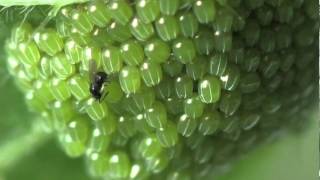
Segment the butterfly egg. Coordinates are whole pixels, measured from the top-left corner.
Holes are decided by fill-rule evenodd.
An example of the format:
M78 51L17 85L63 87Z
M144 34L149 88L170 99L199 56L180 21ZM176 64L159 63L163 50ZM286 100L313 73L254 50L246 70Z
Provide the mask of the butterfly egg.
M194 44L197 51L200 55L207 55L211 54L211 53L214 48L213 43L212 43L214 40L214 36L210 29L209 29L202 27L201 27L199 31L200 32L196 34L194 38Z
M66 55L66 59L67 58L70 64L76 64L80 62L83 58L83 48L73 40L71 39L69 39L65 42L64 51Z
M155 93L153 89L148 87L142 86L140 90L136 93L132 95L132 99L137 106L142 110L144 109L145 110L152 107L152 106L155 101Z
M148 41L144 47L144 50L145 54L149 61L157 63L163 63L167 61L170 55L170 48L166 43L159 39L153 39L149 41Z
M124 95L122 90L121 89L119 82L116 80L112 80L111 82L107 82L107 86L104 88L105 92L108 92L108 96L106 97L105 98L106 101L110 103L115 103L120 101L123 96Z
M216 6L214 2L215 1L207 0L196 0L193 5L193 11L199 22L203 24L207 24L215 19L216 15Z
M133 11L131 7L127 1L125 0L112 0L108 2L108 8L110 16L117 22L121 24L121 25L125 25L129 22L133 15Z
M138 18L144 23L148 24L151 23L156 20L160 13L160 9L158 4L158 0L137 0L135 6Z
M256 16L260 24L264 26L268 25L272 22L274 14L272 8L269 6L262 6L262 7L257 9L257 14Z
M154 128L159 129L164 128L167 122L167 113L166 108L163 103L156 101L150 108L146 109L145 114L145 115L148 125Z
M231 11L226 8L222 8L218 10L216 18L214 22L213 23L213 28L217 31L225 32L229 32L232 31L233 22L234 16Z
M70 99L66 101L54 101L51 106L53 120L54 122L54 126L55 130L59 131L63 131L63 129L65 129L67 125L72 119L75 116L74 107Z
M223 89L230 91L232 91L237 88L238 85L240 81L240 71L238 67L234 65L229 65L226 70L222 76L220 77L220 81L221 79Z
M124 42L131 38L132 35L130 31L129 24L125 25L123 25L114 21L110 23L110 24L107 28L107 30L108 34L111 39L111 40L122 43L123 42Z
M146 119L144 115L145 114L138 114L134 117L133 121L134 119L135 125L136 130L137 128L138 133L141 132L139 133L146 134L151 134L153 132L153 128L147 124ZM138 153L137 153L135 154L134 155L138 156ZM133 147L136 148L136 147L137 146Z
M256 73L247 73L242 76L239 86L242 93L250 93L255 92L258 88L259 90L260 84L261 86L261 81L259 75Z
M203 163L209 162L214 154L214 146L212 146L211 147L210 142L203 142L200 147L195 150L194 160L198 163L201 164L205 164Z
M155 88L156 97L160 99L165 99L171 97L171 96L173 93L173 83L171 79L165 78L167 79L163 79Z
M90 69L90 61L94 61L97 67L95 68L99 68L101 67L102 55L102 51L100 47L93 45L89 45L91 46L85 46L87 47L83 48L82 54L83 59L80 61L82 62L81 65L83 69L84 70L89 71Z
M121 45L121 49L120 50L122 58L127 65L137 65L141 64L144 58L144 52L142 47L138 42L133 40L129 40Z
M113 179L126 178L129 176L131 165L131 163L128 156L126 152L120 151L115 151L110 154L108 162L108 167L112 167L113 168L108 168L107 173L107 177L109 177Z
M236 113L238 109L240 106L242 100L241 95L242 94L238 91L233 91L231 92L223 93L221 97L221 99L219 103L219 107L220 111L224 113L227 116L231 116Z
M103 50L102 53L102 64L103 70L109 74L112 73L116 73L120 71L123 65L123 61L120 49L114 46L109 46Z
M194 43L193 44L192 40L184 38L179 38L174 41L172 47L173 54L177 60L184 64L191 63L194 59L196 55L196 51Z
M57 78L62 79L66 79L71 76L76 72L76 68L72 63L71 65L69 61L66 56L66 55L61 53L56 55L52 58L51 63L52 69L55 74Z
M51 29L45 29L35 33L33 38L37 45L40 50L45 52L46 53L51 56L53 56L62 50L64 46L63 40L61 39L59 35L55 30Z
M198 91L200 100L205 103L214 103L218 101L219 101L221 94L221 83L218 78L217 78L214 76L207 76L205 77L199 81L198 86Z
M28 65L35 65L39 62L41 57L40 54L39 50L37 46L34 42L28 42L30 43L24 42L20 42L22 43L18 43L16 48L17 48L19 52L17 53L17 57L23 64Z
M174 86L175 92L178 98L184 99L192 96L193 90L193 83L192 79L187 76L178 76L175 80L174 82Z
M117 120L117 129L118 131L123 137L128 138L129 138L135 135L137 131L134 124L133 118L128 116L120 116Z
M209 65L208 66L208 70L209 74L219 76L219 77L223 75L226 70L228 66L228 58L227 54L223 53L216 53L216 54L210 57Z
M247 131L251 129L256 126L259 122L261 118L261 115L257 113L253 112L246 112L248 113L243 113L241 116L241 125L242 129Z
M162 69L160 65L156 63L149 62L145 62L141 65L140 70L140 72L143 80L146 86L151 87L156 85L159 84L162 79L163 73L162 74Z
M188 12L184 12L186 13L181 13L178 17L180 27L181 31L181 32L185 37L190 38L194 37L196 33L197 33L199 28L199 24L196 18L193 13Z
M168 156L164 153L162 153L156 157L151 158L146 161L147 169L148 170L152 172L153 173L158 173L162 171L168 166L169 162Z
M180 116L177 123L177 129L178 133L185 137L190 137L196 129L198 124L197 119L191 117L186 114L184 114Z
M177 38L180 32L180 30L177 18L174 16L160 16L155 23L156 30L159 37L164 41L170 41Z
M68 81L68 86L70 89L71 93L76 99L80 101L85 99L89 97L90 97L89 88L89 83L87 79L79 75L73 75Z
M64 101L70 98L71 97L71 93L67 83L65 80L57 79L59 78L55 78L51 80L50 86L50 90L52 94L55 98L55 99L60 101Z
M163 149L161 145L158 140L154 134L150 134L145 137L139 142L138 149L138 153L142 155L140 156L147 160L148 159L154 158L158 155L163 151Z
M88 121L88 119L78 116L72 119L66 126L66 127L60 135L58 139L63 149L66 153L68 156L73 157L73 158L82 156L85 152L86 147L90 131L91 130Z
M93 152L88 154L87 154L85 159L86 161L86 166L91 176L96 177L103 177L106 173L108 169L108 165L109 155L107 152Z
M214 34L214 39L213 43L214 49L218 51L223 53L228 52L232 49L232 43L233 37L231 33L225 33L218 31L217 30Z
M106 26L111 20L111 13L104 1L100 0L95 0L89 2L86 7L87 9L86 13L88 14L88 17L92 23L102 28Z
M242 69L248 72L255 72L259 66L261 58L261 52L256 49L248 49L245 53L245 57L246 61L244 61L242 65Z
M178 134L177 129L175 124L169 121L168 121L165 127L161 128L156 130L156 134L157 138L162 146L165 147L172 147L177 144L178 140Z
M154 33L154 29L152 24L150 23L146 23L142 22L139 18L135 17L134 17L131 22L130 25L130 31L133 36L138 40L141 41L145 41L151 37Z
M183 100L176 97L172 97L174 98L169 98L165 99L165 103L167 108L168 113L172 114L173 115L177 115L183 113Z
M119 76L119 80L121 88L126 94L129 94L134 93L138 91L141 85L141 75L138 68L137 68L133 66L126 66L121 69Z
M92 31L94 26L93 22L90 20L89 16L85 10L83 9L73 9L70 13L69 22L71 23L72 27L74 27L79 33L84 34L88 33Z
M50 90L51 86L50 87L50 82L43 80L45 81L37 80L34 84L34 88L37 92L36 96L37 95L43 102L49 103L53 101L54 99L54 97Z
M87 100L84 106L86 112L92 120L96 121L100 121L101 120L108 116L109 112L108 107L105 103L100 103L94 99L92 98L91 98Z
M180 0L159 0L159 5L161 13L167 15L175 15L175 13L176 13L178 9L180 4Z
M174 77L179 75L182 72L183 68L183 64L178 61L177 61L172 57L170 57L168 61L167 61L163 64L162 65L163 70L165 74L171 76L169 77Z
M191 118L195 119L200 117L203 113L204 109L204 104L197 95L193 95L193 96L185 100L184 101L183 106L184 104L184 113Z
M52 58L48 56L42 56L40 60L40 64L38 68L39 68L40 77L43 79L48 79L52 77L53 73L52 62Z
M261 50L267 53L268 52L273 52L275 50L276 44L275 36L273 34L275 33L271 30L267 30L265 29L261 31L261 34L259 42L259 46Z
M23 24L16 25L12 28L11 33L11 41L16 44L20 42L28 41L32 34L32 26L28 23L21 23Z
M215 133L219 130L220 124L222 120L222 117L219 111L213 110L215 111L205 112L199 119L199 121L198 132L206 136L207 135L211 135Z
M248 46L253 46L257 44L259 40L260 36L260 31L261 33L260 27L257 21L255 20L248 20L246 25L242 33L243 38L244 36L245 41Z
M204 57L198 56L200 57L196 57L193 63L194 64L187 64L186 67L186 71L187 75L193 79L194 80L198 80L202 78L207 72L207 69L208 65L207 61Z
M34 91L30 91L26 93L25 97L26 103L28 107L31 111L35 111L35 112L39 111L43 111L46 110L46 103L43 101L42 101L40 97L38 97Z

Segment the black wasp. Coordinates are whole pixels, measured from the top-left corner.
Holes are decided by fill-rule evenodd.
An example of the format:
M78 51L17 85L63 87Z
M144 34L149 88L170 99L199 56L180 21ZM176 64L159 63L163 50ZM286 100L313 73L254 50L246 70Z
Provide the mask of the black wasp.
M92 60L89 63L89 74L91 82L90 81L90 86L89 90L93 98L99 101L100 103L108 94L108 92L104 92L104 88L107 84L109 82L109 78L108 74L102 71L97 71L96 61Z

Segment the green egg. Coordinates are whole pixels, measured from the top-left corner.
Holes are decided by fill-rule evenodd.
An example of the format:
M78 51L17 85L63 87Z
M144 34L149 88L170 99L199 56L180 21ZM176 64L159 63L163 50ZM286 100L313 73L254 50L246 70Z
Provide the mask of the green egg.
M125 25L129 22L133 15L133 11L129 3L125 0L112 0L108 2L108 8L110 16L117 22L123 25Z
M273 52L275 50L276 42L274 34L274 31L266 29L265 29L261 31L261 34L259 44L260 49L267 53L268 52Z
M68 40L67 40L64 47L64 51L68 60L70 64L76 64L80 62L83 58L83 48L77 44L74 40L70 39Z
M291 80L290 79L293 74L287 74L284 77L282 75L278 74L274 75L271 79L267 80L266 80L265 84L267 84L266 87L266 88L268 91L269 92L273 92L278 89L281 85L284 85L286 80L287 80L286 77L287 75L289 76L288 79L290 83Z
M261 57L260 56L260 52L258 50L254 49L250 49L246 51L245 55L245 59L247 59L243 62L242 67L242 69L248 72L255 72L259 66Z
M197 119L191 117L186 114L184 114L179 117L177 125L177 130L182 136L186 137L190 137L196 129L198 124Z
M221 112L222 112L227 116L231 116L236 113L238 109L240 106L242 98L241 97L241 93L238 91L234 91L232 92L227 92L222 94L221 99L219 104L219 108Z
M213 44L214 38L214 34L213 36L212 30L207 28L201 27L199 30L199 31L194 38L194 43L198 53L202 55L209 55L213 49L214 48Z
M239 39L234 39L233 45L233 49L229 52L229 57L230 61L234 63L235 64L239 64L239 65L243 64L245 52L244 45L243 41Z
M221 92L221 83L218 78L217 78L214 76L206 76L206 77L200 80L198 84L198 91L200 100L204 103L213 103L217 102L220 98Z
M36 45L36 44L32 42L28 43L24 42L20 42L22 43L17 44L16 50L17 48L19 52L16 55L21 62L26 65L35 65L39 62L41 57L40 54L39 50Z
M95 27L91 33L89 35L91 39L90 45L94 45L99 47L102 48L109 46L114 43L114 40L110 37L108 33L108 29L106 28L101 28Z
M222 76L226 70L228 66L228 58L227 54L221 53L216 53L216 54L210 57L210 59L208 67L209 67L208 70L209 74L218 76Z
M78 32L84 34L91 32L93 29L94 25L90 19L88 14L84 11L80 9L73 9L71 13L70 14L70 21L69 21L74 28L77 29Z
M155 100L155 93L152 88L147 88L149 87L142 86L140 90L137 93L133 94L132 95L132 99L136 105L137 105L140 110L151 108L151 107Z
M87 79L79 75L75 75L69 79L68 83L71 93L76 99L80 101L85 99L89 97L90 96L89 89L89 83Z
M244 4L245 2L245 4L250 10L259 8L260 7L264 5L264 1L266 0L245 0Z
M163 171L168 165L169 164L169 160L165 153L161 153L159 156L152 158L148 159L146 162L147 169L153 173L159 173Z
M174 84L174 86L175 92L178 98L182 98L184 99L192 96L193 90L193 83L192 79L187 76L179 76L175 79Z
M207 24L215 19L216 15L216 11L215 2L211 0L196 0L193 5L193 11L199 22L203 24Z
M139 155L140 153L142 157L147 160L148 159L154 158L161 153L163 149L161 145L155 135L151 134L143 138L140 142L137 148L138 148Z
M198 129L199 133L200 133L205 136L207 135L211 135L215 133L219 130L220 124L222 120L222 117L219 111L213 110L215 111L205 112L199 119L199 124Z
M71 101L69 100L67 101L55 101L52 105L51 110L52 108L52 115L54 120L54 124L55 130L59 131L64 130L68 122L70 122L75 115L74 107Z
M123 136L117 131L112 135L111 143L113 143L110 145L115 146L120 148L121 146L122 148L127 145L129 139Z
M55 55L56 54L62 50L64 46L63 40L61 39L59 35L55 30L51 29L46 29L44 30L43 30L34 34L34 40L38 46L38 48L46 53L51 56Z
M15 25L12 27L11 40L12 42L16 44L20 42L27 41L28 41L30 37L32 34L32 27L29 23L23 22L25 23Z
M194 14L187 12L180 14L178 19L179 21L180 28L183 35L183 36L191 38L192 36L193 38L198 31L199 27L198 21L194 15Z
M248 20L244 29L242 32L242 35L247 45L251 47L257 44L259 40L260 36L260 27L257 21L255 20Z
M191 178L190 173L189 173L186 171L174 171L170 173L169 172L167 179L168 180L191 180Z
M87 46L84 48L83 49L83 57L81 65L83 69L83 70L88 71L90 70L90 61L94 60L97 67L95 68L99 68L101 66L102 56L102 51L99 47L92 45L94 46Z
M156 134L158 139L160 143L163 147L173 147L178 141L178 134L177 130L176 125L171 122L168 122L164 128L157 129Z
M110 113L107 115L109 116L99 121L94 122L94 126L92 131L87 149L87 152L103 152L107 150L111 141L111 135L116 129L116 116L111 113Z
M131 166L130 177L129 175L130 180L136 180L134 179L140 180L140 179L142 180L148 178L150 175L148 171L147 172L145 165L144 167L144 163L136 163Z
M258 124L261 118L261 117L258 113L250 112L246 112L248 113L243 113L241 116L241 125L242 129L248 131L246 130L250 130Z
M145 46L144 49L145 54L148 58L148 60L149 60L156 63L161 63L166 62L170 55L170 48L166 43L159 39L153 39L149 41L148 41Z
M266 98L262 105L262 109L265 113L269 114L273 114L280 110L280 109L282 105L282 104L279 97L276 95L272 94L267 98Z
M222 86L225 90L232 91L237 88L238 85L240 81L240 71L238 67L234 65L229 65L224 74L220 77L221 83L222 81Z
M68 88L68 84L65 80L61 80L59 79L55 78L51 80L51 85L50 83L51 89L50 87L51 92L55 98L56 99L60 101L64 101L70 98L71 97L71 93L69 87Z
M288 51L283 51L283 54L280 55L281 60L282 58L281 64L281 68L280 66L281 71L285 72L289 71L292 67L296 59L296 53L291 50L286 50Z
M140 72L143 80L146 86L151 87L156 85L159 84L162 79L162 69L160 65L155 63L149 62L145 62L141 65L140 70Z
M205 105L204 104L200 99L198 96L194 95L192 97L185 100L184 101L183 106L184 104L184 113L191 118L195 119L200 117L203 113Z
M151 23L145 23L141 21L141 20L136 17L134 18L133 18L130 24L130 31L133 36L138 40L141 41L145 41L151 37L154 33L154 29Z
M161 13L167 15L175 15L175 14L178 9L180 4L180 0L159 0L159 4Z
M67 155L74 158L79 157L85 153L86 146L88 139L90 131L90 128L86 118L79 117L75 117L69 122L64 130L61 134L59 139L62 146Z
M158 4L158 0L137 0L136 3L136 9L137 15L142 22L147 23L151 23L156 20L160 13L160 8Z
M93 0L95 1L90 1L87 5L87 11L88 17L92 23L102 28L103 27L104 27L110 22L111 18L110 12L105 3L101 0Z
M228 8L222 8L218 10L216 18L213 24L214 29L217 31L224 32L228 32L232 31L232 28L234 16L232 13L232 11L227 9Z
M127 94L129 94L134 93L138 91L141 85L141 75L138 68L131 66L126 66L121 69L119 76L120 85L122 90Z
M155 87L155 91L157 98L164 99L166 99L170 97L173 93L173 84L171 79L163 79L160 83L160 84Z
M57 18L55 22L55 26L58 34L62 37L68 37L71 33L71 31L72 27L70 22L65 19L61 18L61 16L57 16Z
M118 108L121 108L127 112L125 113L120 113L120 115L127 114L129 114L135 116L139 114L141 114L141 112L143 109L134 101L132 95L134 94L126 94L122 99L120 103L121 105L122 106Z
M269 6L262 6L262 7L257 9L257 14L256 12L257 16L256 14L258 20L260 24L264 26L268 25L272 22L274 14L273 13L273 9Z
M143 49L140 44L137 41L131 40L128 41L122 44L120 50L122 58L127 65L131 65L132 66L141 64L144 59L144 53Z
M210 143L210 141L202 143L200 147L195 150L194 156L194 160L199 164L203 164L209 162L214 154L215 153L214 146L213 147Z
M112 179L121 179L121 178L125 179L129 177L130 170L131 166L131 163L127 153L126 153L122 151L117 151L112 153L111 153L109 157L108 166L107 177L111 178Z
M199 148L199 147L203 142L205 139L205 137L201 134L194 132L190 137L186 138L186 146L190 148L191 150L195 150L195 149Z
M260 68L262 72L261 72L263 77L267 78L271 78L274 74L275 75L278 70L279 70L280 66L279 58L277 54L268 54L262 59L261 68Z
M207 73L207 69L208 65L207 61L205 57L199 56L200 57L196 57L193 63L194 64L187 64L186 67L186 72L189 77L190 77L194 80L198 80L202 78Z
M183 64L178 61L174 60L176 59L170 58L170 60L169 60L162 65L164 72L171 77L174 77L178 75L182 72L183 66Z
M183 106L183 100L178 98L169 98L165 99L165 101L168 113L175 115L181 114L184 111Z
M105 98L106 101L110 103L115 103L120 101L123 96L124 95L122 89L121 91L121 87L118 81L119 80L114 79L110 81L109 81L104 88L104 92L108 93L108 94Z
M25 97L26 103L28 107L31 111L38 112L45 111L46 109L46 103L41 100L36 94L34 91L30 91L26 93Z
M105 103L101 102L101 103L96 100L92 98L90 98L90 99L86 101L85 108L86 112L92 120L97 121L101 120L108 116L108 107Z
M52 101L55 99L53 95L50 90L51 86L50 87L50 82L46 81L41 81L37 80L39 81L34 82L34 89L37 93L36 96L44 102L47 103L53 102Z
M58 54L54 56L51 61L53 63L51 63L53 71L59 79L66 79L75 73L76 69L74 65L70 64L70 63L67 58L65 54Z
M291 30L289 26L281 26L275 31L277 31L276 36L276 45L277 49L285 49L290 47L292 42L292 34Z
M218 31L217 30L214 34L214 38L213 45L215 49L216 50L220 52L229 52L232 48L232 37L233 37L231 33L225 33Z
M71 39L75 41L75 42L81 46L85 46L92 43L92 39L89 33L84 34L80 33L77 29L73 28L72 27L71 31L70 35L69 35Z
M134 122L132 117L124 116L120 116L117 121L117 127L118 131L120 134L121 135L125 138L129 138L135 135L137 131L135 128Z
M294 13L295 9L293 8L291 4L287 4L285 5L281 5L281 6L277 8L276 14L277 20L281 23L290 23L292 20Z
M132 35L131 36L130 28L128 26L130 25L123 25L119 23L115 22L111 22L107 29L108 34L111 39L112 40L118 42L124 42L129 39L130 39Z
M252 110L256 109L260 107L264 100L267 96L267 95L264 89L260 88L259 90L255 92L250 94L246 94L242 96L242 108L246 110Z
M244 75L243 75L241 79L239 87L240 87L242 93L251 93L259 89L261 83L259 75L256 73L248 73Z
M30 79L34 80L39 79L40 75L40 72L38 67L36 66L24 66L23 68L25 72L29 79Z
M134 119L133 118L135 125L135 129L136 127L137 131L143 134L150 135L152 132L153 134L153 128L147 124L146 119L144 115L145 114L139 114L135 116Z
M103 69L106 73L111 74L115 73L120 72L121 69L123 65L123 61L120 50L116 47L112 46L109 46L103 50L102 53L102 65Z
M191 63L194 59L196 55L196 51L194 43L193 44L192 40L184 38L179 38L174 41L172 47L173 54L176 58L179 61L184 64Z
M221 124L221 130L226 133L230 135L236 131L241 127L239 127L240 125L239 118L236 114L235 116L231 116L224 118Z
M158 34L159 37L164 41L169 41L174 39L177 38L180 32L178 21L175 16L161 16L155 23L156 30Z
M149 125L150 126L157 129L163 129L165 126L167 122L167 113L166 108L163 104L163 103L157 101L152 105L153 106L145 111L145 115L147 122Z
M86 159L86 163L87 169L88 169L91 176L96 177L103 177L106 173L108 168L108 164L109 156L106 152L94 152L87 154Z

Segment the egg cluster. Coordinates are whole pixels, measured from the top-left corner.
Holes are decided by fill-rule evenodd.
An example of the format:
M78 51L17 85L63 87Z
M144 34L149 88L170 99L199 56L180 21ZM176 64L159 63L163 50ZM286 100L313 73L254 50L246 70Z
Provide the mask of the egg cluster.
M84 157L89 172L92 176L110 179L165 179L172 180L211 179L235 159L259 143L265 141L282 129L303 124L301 117L305 107L311 104L317 86L316 82L318 49L316 37L318 29L318 21L317 2L312 0L133 0L94 0L84 4L71 5L61 8L57 15L45 26L38 28L27 21L14 27L5 45L9 72L15 77L16 84L25 93L26 101L31 110L42 116L45 128L55 135L67 155L71 157ZM107 72L110 81L102 91L109 93L102 102L96 101L90 94L89 61L96 61L99 71Z

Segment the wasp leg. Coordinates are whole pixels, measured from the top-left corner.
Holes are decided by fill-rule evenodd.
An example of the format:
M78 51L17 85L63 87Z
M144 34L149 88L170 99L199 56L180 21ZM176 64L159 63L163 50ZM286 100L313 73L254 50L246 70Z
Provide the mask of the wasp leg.
M102 98L99 99L99 102L102 102L109 93L110 92L107 92L103 94Z

